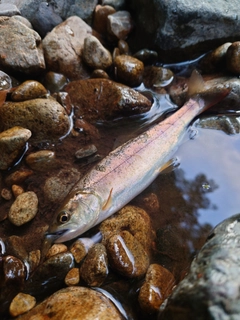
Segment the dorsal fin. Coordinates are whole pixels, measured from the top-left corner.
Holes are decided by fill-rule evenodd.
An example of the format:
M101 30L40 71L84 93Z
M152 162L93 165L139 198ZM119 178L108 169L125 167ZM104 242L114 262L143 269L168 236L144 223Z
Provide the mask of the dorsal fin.
M196 94L199 93L205 89L205 84L203 79L200 73L195 69L194 69L188 81L188 96L191 97Z

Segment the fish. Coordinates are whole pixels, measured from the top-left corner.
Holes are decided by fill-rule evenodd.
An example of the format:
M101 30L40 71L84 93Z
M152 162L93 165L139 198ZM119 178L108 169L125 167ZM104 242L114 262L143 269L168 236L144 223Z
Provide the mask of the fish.
M54 216L53 222L48 231L47 235L53 242L58 243L69 241L81 235L115 213L123 207L150 185L162 171L168 167L172 160L174 155L192 120L201 113L227 96L232 89L223 85L218 85L215 89L201 91L190 97L186 103L179 109L159 123L154 125L141 134L121 145L112 151L98 163L78 181L57 211Z

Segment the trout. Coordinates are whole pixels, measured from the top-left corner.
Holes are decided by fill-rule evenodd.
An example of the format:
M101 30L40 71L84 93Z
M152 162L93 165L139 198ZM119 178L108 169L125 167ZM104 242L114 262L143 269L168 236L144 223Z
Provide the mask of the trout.
M53 223L48 232L48 236L52 237L53 241L58 243L70 240L80 235L118 211L151 184L172 158L184 135L189 125L194 118L202 112L214 104L222 100L230 92L229 88L222 86L216 86L215 91L211 89L195 95L186 102L181 108L161 122L153 126L135 138L128 141L111 152L91 169L73 188L55 215Z

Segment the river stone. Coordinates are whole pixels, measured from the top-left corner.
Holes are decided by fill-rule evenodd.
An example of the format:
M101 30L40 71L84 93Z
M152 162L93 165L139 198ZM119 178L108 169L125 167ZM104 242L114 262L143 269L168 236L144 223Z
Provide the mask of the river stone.
M107 31L107 18L109 14L112 14L116 12L116 11L113 7L106 5L97 5L94 12L93 25L93 29L97 31L97 32L101 34L106 35Z
M224 0L216 0L196 1L193 6L192 1L180 0L168 1L170 0L129 0L128 3L134 15L134 21L136 25L135 31L130 40L130 47L135 51L144 48L154 49L159 53L161 61L167 62L174 61L184 61L206 52L219 46L226 42L239 41L240 15L240 8L237 0L229 2Z
M7 16L11 17L9 16L19 15L21 14L19 10L16 5L8 3L1 3L0 6L0 16Z
M68 17L73 16L77 16L84 20L85 21L90 25L91 25L93 13L96 6L98 2L98 0L84 1L86 0L75 0L74 2L70 1L65 1L70 3L69 9L67 15ZM55 0L56 2L58 1L56 0Z
M18 196L24 192L24 189L20 186L16 185L12 185L12 192L15 198L17 198L17 196Z
M55 93L60 91L67 83L67 79L64 75L50 71L46 73L44 77L43 82L45 86L51 93Z
M12 223L17 226L20 226L30 221L36 216L38 209L38 200L37 196L34 192L30 191L22 193L18 196L10 208L8 215L8 218L11 222Z
M48 251L46 257L47 259L57 254L67 252L68 249L66 245L62 244L53 244L49 250Z
M26 314L16 319L26 320L43 319L43 317L47 319L56 320L63 319L86 320L96 320L96 315L98 320L122 320L123 318L117 309L110 300L101 293L89 288L81 287L70 287L62 289L56 292L47 299Z
M32 80L28 80L26 81L25 81L16 88L11 94L11 100L16 101L23 101L32 99L39 98L46 95L47 93L47 91L41 83L37 81Z
M70 127L70 121L68 117L64 108L56 101L52 99L43 99L39 98L20 102L5 102L0 109L0 126L2 130L6 130L14 126L22 126L32 131L32 140L44 140L42 141L58 139L66 135Z
M45 69L45 63L43 53L41 46L41 39L37 32L36 32L17 20L13 18L5 17L0 17L0 66L4 69L15 72L20 72L28 74L36 74Z
M30 153L25 159L25 160L29 167L33 170L45 172L57 167L58 163L56 159L55 152L50 150L42 150L32 153Z
M122 275L129 278L141 277L145 274L148 268L149 264L149 257L148 255L139 241L127 231L123 231L115 235L110 238L107 244L107 251L110 265L114 270L118 272Z
M72 81L66 86L64 90L69 93L72 102L75 108L75 116L79 118L83 118L89 122L93 122L97 120L109 120L120 116L124 116L143 113L149 110L151 106L151 101L138 92L126 86L107 79L88 79L84 80Z
M70 269L65 278L65 284L68 286L72 286L77 285L80 281L80 273L79 268L74 268Z
M108 23L107 28L110 39L117 40L121 39L124 40L126 39L133 28L133 23L131 15L128 11L117 11L117 12L110 15L108 15Z
M20 184L24 182L27 178L33 174L33 171L25 168L20 169L22 170L17 170L6 176L8 177L5 178L5 182L7 186L12 186L14 184Z
M229 46L226 54L227 64L228 70L233 73L239 75L240 73L240 41L236 41Z
M122 9L126 4L126 0L102 0L101 2L103 3L101 4L105 6L108 5L113 7L117 10Z
M126 55L120 55L116 57L114 61L116 77L118 81L122 82L132 87L140 85L142 81L144 68L144 64L139 60L133 57Z
M49 33L45 37L42 42L44 51L45 59L47 65L49 70L52 71L63 74L71 79L77 79L81 78L86 77L87 73L85 68L82 63L82 55L81 57L85 37L92 33L91 27L86 24L82 19L76 16L72 16L62 23L57 26Z
M15 317L25 313L33 308L36 304L36 299L32 296L27 294L21 293L20 293L15 296L10 305L9 312L12 317Z
M144 283L141 287L139 292L138 299L140 305L143 310L148 313L156 313L161 305L164 301L170 294L175 284L175 280L173 274L165 268L158 264L151 264L148 269L146 275Z
M104 245L100 243L98 243L89 249L89 250L87 255L82 264L80 269L81 277L87 284L89 286L96 286L98 287L102 285L108 274L108 262L106 249Z
M27 129L23 128L19 126L10 126L10 129L4 131L0 133L0 152L1 156L0 161L0 170L5 170L12 166L17 159L21 154L22 153L27 141L31 136L31 131Z
M146 88L156 89L159 88L168 86L173 80L174 79L174 75L172 71L169 69L161 67L155 66L146 66L144 70L144 77L143 82Z
M82 148L77 150L75 153L75 157L78 159L80 159L91 156L97 152L97 149L95 145L94 144L90 144L90 145L83 146Z
M112 58L111 54L101 43L95 36L89 35L84 40L84 45L82 53L82 56L86 64L90 67L94 69L102 69L104 70L110 67L112 63Z

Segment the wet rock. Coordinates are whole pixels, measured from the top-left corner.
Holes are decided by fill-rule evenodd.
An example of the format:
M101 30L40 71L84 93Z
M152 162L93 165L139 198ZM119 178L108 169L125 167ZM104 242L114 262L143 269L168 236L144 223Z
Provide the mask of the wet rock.
M127 38L133 27L133 22L130 13L127 11L117 11L117 12L108 16L108 32L110 37L114 39L120 39L124 40Z
M113 6L116 10L122 9L126 4L126 1L124 0L102 0L102 5L106 6L107 5Z
M57 254L67 252L68 249L66 245L62 244L54 244L49 250L46 256L47 259Z
M1 3L0 6L0 16L6 16L10 17L15 15L19 15L21 14L17 7L13 4L7 3L9 4L5 3Z
M228 48L226 55L227 62L227 66L228 70L235 74L240 74L240 41L239 41L232 43Z
M80 275L79 268L74 268L70 269L65 278L65 284L68 286L73 286L77 285L80 281Z
M109 120L121 116L136 114L148 111L151 106L151 102L147 98L136 91L128 87L110 80L102 79L89 79L87 80L82 80L74 81L68 84L65 89L69 94L72 102L75 108L75 116L79 118L83 118L88 121L92 122L98 120Z
M35 251L31 251L30 250L28 259L29 267L29 273L32 273L38 266L40 262L41 257L41 253L40 250L33 250Z
M31 22L35 30L39 33L42 38L44 38L46 34L52 30L52 29L63 21L61 17L55 12L54 7L51 3L45 2L41 2L39 5L38 9L33 16L31 20Z
M3 90L7 90L12 88L12 82L11 77L7 74L1 71L0 72L0 88L1 92Z
M175 280L174 279L173 274L159 264L151 264L148 269L146 275L144 284L140 288L138 299L140 305L143 310L148 313L155 313L159 311L159 308L164 301L170 294L175 284Z
M146 252L149 252L150 250L153 237L153 231L152 231L150 219L148 215L143 209L133 206L128 205L123 208L116 214L108 219L107 219L100 224L100 229L103 238L102 241L103 244L107 245L109 238L114 235L118 235L122 230L126 230L131 233L134 237L136 239L140 242Z
M80 263L87 254L89 250L94 244L94 242L90 239L87 241L82 238L80 238L74 242L70 248L70 252L72 253L74 257L76 262L79 263Z
M24 192L24 189L20 186L14 184L13 186L12 184L12 192L15 198Z
M96 291L89 288L81 287L69 287L60 290L56 292L51 296L33 309L29 312L21 317L21 320L32 320L44 316L48 318L51 317L52 320L56 320L60 318L66 318L78 320L95 320L97 315L99 320L113 320L111 319L119 320L123 319L121 315L110 300L101 293Z
M90 140L93 137L97 139L101 138L98 130L95 126L83 119L76 119L74 122L74 129L79 132L84 134L85 138Z
M99 243L98 243L89 249L88 253L81 266L80 271L82 279L86 282L88 286L101 286L108 274L108 262L106 249L104 245Z
M38 200L37 196L34 192L30 191L22 193L18 196L12 205L10 209L8 214L8 218L11 222L12 223L17 226L20 226L30 221L34 218L37 213L38 209Z
M33 308L36 304L36 299L32 296L27 294L21 293L20 293L15 296L10 305L9 312L12 317L15 317L25 313Z
M114 62L116 75L117 80L126 84L133 87L133 86L137 86L141 84L143 76L144 67L143 63L139 60L133 57L126 55L120 55L115 58Z
M81 148L76 151L75 156L77 159L81 159L92 155L96 153L97 151L97 149L95 145L91 144Z
M21 237L13 235L9 237L5 240L6 250L8 254L17 258L21 260L22 261L27 261L28 259L28 254L25 247L24 242Z
M178 62L188 60L207 52L229 41L239 41L239 36L238 32L240 23L238 17L240 12L237 8L237 1L228 3L224 0L208 0L203 3L198 2L194 5L184 0L179 0L171 2L167 0L139 0L131 0L127 2L134 15L134 21L136 25L134 35L129 39L130 47L136 51L144 48L150 48L157 51L164 62L171 61Z
M196 127L211 129L220 130L230 135L235 134L239 134L240 132L240 121L239 117L235 116L227 116L221 115L223 116L201 116L198 121L195 122Z
M238 214L225 220L216 227L209 236L206 242L192 263L188 274L174 290L160 319L179 319L180 315L182 319L194 319L198 320L203 319L224 319L229 320L238 318L240 313L239 306L239 277L238 277L240 265L239 259L237 259L239 251L240 233L240 215Z
M82 56L86 64L90 67L94 69L102 69L104 70L110 67L112 63L112 59L111 54L101 43L97 38L91 35L88 35L84 40L84 45L82 53Z
M17 87L11 94L11 99L14 101L23 101L38 98L45 96L47 94L47 90L44 87L40 82L31 80L27 80Z
M119 40L118 43L119 53L122 54L128 55L129 53L129 47L127 42L123 40Z
M228 42L213 50L204 56L199 62L199 66L203 72L208 74L212 72L215 72L223 70L226 68L227 59L226 57L228 49L231 46L232 42Z
M41 43L41 39L39 35L34 31L22 23L17 20L13 18L4 17L0 17L0 64L2 68L15 72L20 72L28 74L35 74L45 69L45 63L40 43ZM6 39L10 39L7 42ZM26 56L28 57L26 60Z
M3 281L6 286L10 286L15 285L18 287L21 287L24 281L25 277L25 267L22 261L18 259L15 257L8 255L3 258Z
M168 86L173 81L174 77L174 76L173 72L169 69L164 68L155 66L149 66L144 69L144 77L143 82L145 86L145 87L153 89L155 89Z
M56 159L55 152L50 150L41 150L33 153L31 153L25 158L26 162L31 169L33 170L40 171L42 172L51 170L56 167L58 163Z
M109 14L112 14L116 12L116 10L112 7L108 5L97 5L95 8L93 22L93 29L97 31L99 33L103 35L106 35L107 33L107 18Z
M72 16L65 21L54 28L43 40L43 46L45 58L46 63L50 71L60 73L71 79L79 79L85 77L87 73L82 63L82 59L81 54L84 44L84 40L88 35L92 33L92 29L82 20L76 16Z
M132 56L134 57L141 61L146 65L147 64L151 64L155 62L157 60L158 56L157 52L152 50L146 49L142 49L138 51Z
M54 94L54 98L63 106L69 116L72 114L73 109L71 100L69 95L67 94L69 93L63 92L59 92Z
M64 284L64 280L66 276L70 269L74 267L74 259L71 253L65 252L66 253L61 253L53 256L48 259L41 264L39 266L31 276L26 283L24 290L25 293L29 293L37 298L42 296L42 294L50 293L55 291L61 288Z
M24 150L26 143L31 136L31 131L22 127L12 125L14 126L10 126L11 128L0 133L0 151L1 155L0 164L0 170L5 170L12 166ZM1 112L3 110L0 110L0 114Z
M65 76L61 74L49 71L49 72L46 73L44 77L43 82L46 88L52 93L58 92L67 84L67 80Z
M113 269L117 271L121 274L125 276L130 278L139 277L143 276L146 272L149 265L149 259L148 255L139 241L127 231L123 231L118 234L113 236L108 240L107 247L109 262Z
M70 121L63 107L59 103L54 100L50 99L39 99L41 98L20 102L5 102L3 106L0 109L0 126L2 130L6 130L14 126L22 126L32 131L32 140L44 140L42 141L58 139L66 135L70 127Z
M44 195L49 201L54 202L56 201L61 202L67 195L71 189L80 178L80 172L73 168L68 170L64 170L64 169L60 170L58 174L47 179L43 187Z
M33 171L28 169L22 168L24 169L18 170L17 170L12 173L6 177L5 182L7 186L12 186L14 184L20 184L22 183L29 177L33 174Z
M92 72L91 77L92 78L102 78L109 79L109 77L107 73L103 70L99 69L96 69Z
M11 190L7 189L8 188L3 188L1 191L1 197L6 200L8 201L12 199L12 194Z

